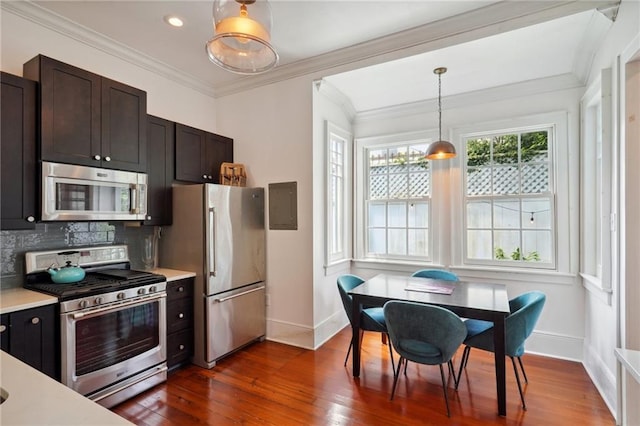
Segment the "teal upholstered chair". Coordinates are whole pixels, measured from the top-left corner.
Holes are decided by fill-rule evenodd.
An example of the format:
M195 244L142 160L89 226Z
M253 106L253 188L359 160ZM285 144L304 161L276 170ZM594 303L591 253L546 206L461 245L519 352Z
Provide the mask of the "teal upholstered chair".
M417 271L412 274L412 277L418 277L436 279L450 281L460 281L457 275L451 272L443 270L433 269L423 269Z
M372 331L387 334L387 329L382 307L370 307L362 310L360 320L360 331L361 329L360 340L364 331ZM351 290L365 281L356 275L346 274L340 276L337 280L337 286L341 297L342 303L351 325L353 324L352 313L352 297L347 293ZM353 344L351 340L345 359L344 364L346 366ZM395 371L393 353L390 344L389 349L393 371Z
M457 380L451 360L456 351L466 337L466 329L462 320L454 313L446 309L432 305L401 301L389 301L384 306L384 313L390 340L393 347L400 356L400 360L394 372L394 381L390 399L393 399L402 364L408 360L421 364L432 365L439 365L448 417L450 414L445 377L443 368L443 364L448 364L449 371L457 384Z
M506 341L505 354L511 358L523 408L526 411L526 406L519 375L515 360L517 358L526 384L528 381L521 358L524 353L524 345L526 340L531 334L540 316L546 300L545 294L538 291L532 291L523 294L509 301L511 314L506 318ZM465 346L458 376L458 383L462 372L462 368L466 367L472 347L492 352L494 351L493 334L493 323L479 320L470 319L465 322L467 330L467 337L464 342Z

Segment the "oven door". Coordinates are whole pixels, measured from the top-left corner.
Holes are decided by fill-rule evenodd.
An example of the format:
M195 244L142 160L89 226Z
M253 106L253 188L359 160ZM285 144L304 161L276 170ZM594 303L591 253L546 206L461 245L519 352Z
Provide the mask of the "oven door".
M78 392L91 398L91 394L104 390L117 383L133 383L161 364L166 368L166 293L160 293L109 306L61 314L62 376L63 383Z

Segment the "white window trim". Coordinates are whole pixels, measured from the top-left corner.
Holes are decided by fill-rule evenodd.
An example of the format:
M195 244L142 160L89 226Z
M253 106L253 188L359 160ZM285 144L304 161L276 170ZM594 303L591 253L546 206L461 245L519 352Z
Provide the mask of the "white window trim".
M325 153L326 157L325 180L325 203L326 207L325 216L325 269L327 274L336 271L341 271L349 266L352 255L351 227L352 227L351 215L352 209L352 166L353 138L351 133L330 122L325 119ZM341 253L332 253L332 246L333 226L331 221L332 217L331 196L331 135L335 135L344 141L343 154L342 211L340 217L342 224L342 240L343 244Z
M433 208L437 191L435 192L433 170L438 167L431 161L431 193L429 221L429 233L430 237L429 246L430 260L422 262L409 257L400 259L367 256L366 243L367 219L365 205L366 194L368 189L367 178L367 150L380 146L427 144L438 139L438 134L434 131L416 131L369 137L357 138L355 142L354 157L355 162L354 173L355 178L354 193L354 258L357 262L364 262L370 266L376 263L387 265L435 265L439 260L439 253L434 251L439 238L438 231L433 228L432 223L439 223L439 217L437 217L437 209Z
M571 209L570 190L568 116L567 111L560 111L541 114L509 118L502 120L475 124L452 129L452 140L462 147L462 140L471 135L481 133L500 132L504 130L546 126L554 128L553 143L551 147L553 161L550 171L552 175L552 191L555 195L555 204L556 214L554 230L554 244L555 262L553 270L559 272L572 273L572 259L577 255L575 246L570 238ZM453 223L464 224L464 187L463 166L464 156L459 156L452 160L451 166L460 172L452 174L451 188L453 193L459 195L452 198L452 211ZM465 263L465 227L453 225L451 229L451 238L459 243L452 245L453 260L452 267L483 269L482 265ZM513 269L528 269L523 265ZM487 265L488 270L497 266ZM504 265L509 268L514 265Z
M612 284L612 227L615 222L611 191L613 175L612 174L614 143L613 137L612 102L612 70L608 68L602 70L600 75L589 87L582 98L580 106L581 118L581 155L580 159L581 205L580 231L582 252L580 258L580 274L585 288L593 293L599 294L611 304ZM587 216L593 209L593 201L586 180L590 177L585 175L585 169L589 166L586 151L583 147L586 138L593 137L591 129L594 124L588 121L591 116L587 110L600 103L600 119L602 127L601 190L601 197L600 201L602 214L600 218ZM587 234L587 227L592 220L600 220L600 234L601 268L595 274L587 268L585 263L591 261L595 255L592 251L592 244L588 243L595 236Z

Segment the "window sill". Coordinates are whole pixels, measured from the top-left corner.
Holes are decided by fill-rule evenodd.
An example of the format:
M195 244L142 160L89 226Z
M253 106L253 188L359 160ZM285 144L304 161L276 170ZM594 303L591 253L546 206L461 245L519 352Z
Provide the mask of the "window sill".
M354 259L352 262L352 266L356 268L398 272L415 272L416 270L428 268L441 269L445 269L444 265L423 262L411 261L390 260L370 259Z
M325 276L335 275L335 274L347 272L350 270L351 263L351 259L347 258L348 259L344 259L337 261L335 261L329 264L324 266L325 272Z
M583 287L590 293L594 295L594 296L608 305L611 306L612 302L613 290L610 288L605 288L601 279L595 276L585 273L581 273L582 283Z

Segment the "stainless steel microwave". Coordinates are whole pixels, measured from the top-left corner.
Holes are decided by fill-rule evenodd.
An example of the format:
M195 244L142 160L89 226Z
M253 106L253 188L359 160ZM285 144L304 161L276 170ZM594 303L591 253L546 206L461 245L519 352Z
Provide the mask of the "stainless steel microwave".
M136 221L145 219L147 211L147 174L82 166L47 162L42 162L42 205L41 220L46 221L62 221L129 220Z

